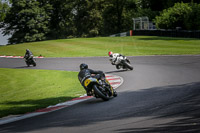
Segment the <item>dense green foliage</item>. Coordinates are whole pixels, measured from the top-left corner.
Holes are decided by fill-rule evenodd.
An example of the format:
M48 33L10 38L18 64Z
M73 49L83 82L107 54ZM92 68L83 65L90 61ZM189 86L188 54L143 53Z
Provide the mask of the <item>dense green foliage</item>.
M176 3L174 6L168 9L164 10L160 16L157 16L155 20L157 27L165 29L174 29L177 27L181 27L182 29L191 30L200 30L200 15L199 17L200 11L200 4L190 3Z
M152 21L157 16L163 11L160 17L157 17L156 21L158 28L173 28L178 26L173 23L183 24L179 22L184 18L184 25L180 25L187 29L198 29L199 19L199 4L185 4L186 9L181 6L177 13L170 7L174 6L174 4L178 2L180 3L175 5L176 8L179 5L184 6L179 2L197 3L200 3L200 1L196 0L190 0L192 1L184 0L158 0L103 0L10 0L10 5L9 3L8 10L1 17L1 21L4 21L0 25L0 29L2 26L5 35L11 34L13 36L8 40L11 44L44 40L77 37L83 37L106 36L108 35L127 31L131 29L133 23L132 18L144 16L148 16ZM170 14L167 12L175 12L172 16L162 14ZM166 24L165 21L170 22L170 24ZM176 18L176 20L171 21L171 17L172 19ZM0 8L1 8L2 3L1 1ZM175 17L178 15L178 18Z
M48 4L44 4L34 0L28 0L30 1L24 0L13 0L12 5L4 21L4 23L8 24L9 25L5 25L5 33L7 34L11 34L12 32L12 36L9 40L11 44L14 43L30 42L34 41L45 40L46 38L46 34L48 33L49 29L48 23L50 18L48 12L51 8L52 7Z
M3 3L1 0L0 2L0 23L3 22L6 16L7 11L8 13L9 8L8 3Z

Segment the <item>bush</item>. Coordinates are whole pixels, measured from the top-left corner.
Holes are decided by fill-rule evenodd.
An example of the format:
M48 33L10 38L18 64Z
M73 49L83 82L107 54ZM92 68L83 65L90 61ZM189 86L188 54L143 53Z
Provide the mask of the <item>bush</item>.
M199 4L191 3L176 3L174 6L163 11L159 17L158 15L155 19L156 27L162 29L174 29L177 27L181 27L182 29L191 30L200 30L200 18L198 15L200 12L200 6Z
M188 16L187 15L184 21L184 22L186 29L191 30L200 30L200 15L199 17L200 11L200 4L194 4L192 3L191 5L192 11Z

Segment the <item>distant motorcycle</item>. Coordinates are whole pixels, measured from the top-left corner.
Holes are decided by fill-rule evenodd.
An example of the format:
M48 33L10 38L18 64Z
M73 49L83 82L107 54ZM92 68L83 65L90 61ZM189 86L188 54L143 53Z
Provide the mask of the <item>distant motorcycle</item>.
M112 96L116 97L117 95L116 91L114 91L112 87L108 81L107 79L101 80L103 79L97 79L96 76L92 76L88 78L84 81L84 87L88 88L89 90L90 95L91 95L97 98L101 98L105 101L108 101Z
M32 56L28 58L24 57L26 63L28 67L31 65L36 66L36 60L32 57L34 56Z
M118 58L117 56L115 63L114 64L112 63L112 59L110 59L111 62L114 66L115 64L117 69L122 69L120 68L124 69L128 69L133 70L133 68L130 63L130 61L127 57L123 56L119 56Z

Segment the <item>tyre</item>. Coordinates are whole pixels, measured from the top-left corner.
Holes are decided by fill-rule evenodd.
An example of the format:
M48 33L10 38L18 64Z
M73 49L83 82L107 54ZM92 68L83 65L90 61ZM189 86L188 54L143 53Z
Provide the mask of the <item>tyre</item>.
M93 89L96 96L97 95L105 101L108 101L109 99L109 95L106 93L101 92L97 86L95 85L93 85Z
M113 96L116 97L117 97L117 92L115 90Z
M34 66L36 66L36 62L35 59L32 59L32 63L30 63Z
M33 63L33 66L36 66L36 63Z
M36 66L36 62L34 60L33 62L33 66Z
M133 68L128 62L124 62L124 64L128 69L133 70Z
M121 65L116 65L116 68L119 69L121 68Z
M30 65L28 61L25 61L27 66L29 67Z

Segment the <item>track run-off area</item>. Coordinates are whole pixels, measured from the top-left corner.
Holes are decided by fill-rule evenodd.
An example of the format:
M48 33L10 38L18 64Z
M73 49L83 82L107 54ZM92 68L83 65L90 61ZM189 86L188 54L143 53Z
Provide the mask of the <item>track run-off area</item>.
M200 55L183 55L181 56L141 56L129 57L134 68L133 71L128 71L118 70L109 62L108 57L83 57L61 58L40 58L36 59L37 65L36 67L27 67L23 59L19 58L0 58L0 68L27 69L43 69L56 70L79 71L79 65L82 63L87 63L91 69L100 70L104 71L108 75L115 75L123 78L123 84L119 86L116 90L118 93L118 97L117 97L105 102L100 99L92 98L82 101L71 106L47 113L1 125L0 126L0 133L6 133L17 132L21 133L25 132L32 133L64 133L68 132L79 133L89 133L87 132L100 133L104 132L113 133L111 132L127 133L138 132L136 133L163 132L200 132L200 62Z

